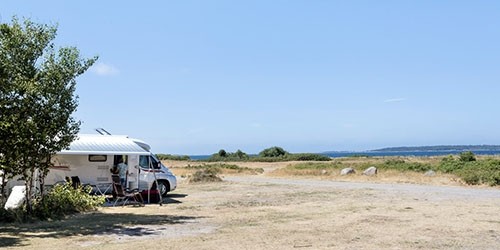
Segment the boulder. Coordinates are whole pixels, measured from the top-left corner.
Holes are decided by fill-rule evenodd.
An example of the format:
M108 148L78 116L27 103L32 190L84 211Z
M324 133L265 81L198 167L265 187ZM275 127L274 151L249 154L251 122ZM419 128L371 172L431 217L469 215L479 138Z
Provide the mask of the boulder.
M25 197L26 189L24 185L22 186L15 186L13 187L11 192L4 207L7 210L12 209L16 209L22 206L25 200Z
M340 175L348 175L356 173L354 172L356 171L352 168L345 168L341 170Z
M364 169L363 175L372 176L377 174L377 168L373 166L371 167L370 167L365 170Z
M436 175L435 171L431 170L427 171L424 175L425 176L431 177Z

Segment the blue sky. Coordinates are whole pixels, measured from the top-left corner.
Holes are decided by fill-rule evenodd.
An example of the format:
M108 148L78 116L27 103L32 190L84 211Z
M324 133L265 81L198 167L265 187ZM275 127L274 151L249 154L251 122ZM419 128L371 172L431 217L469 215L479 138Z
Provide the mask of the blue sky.
M96 127L103 127L114 134L124 134L146 140L157 153L184 154L211 154L221 149L254 153L271 146L280 146L291 152L319 152L331 150L365 150L391 146L439 145L446 144L500 144L500 97L500 1L297 1L287 0L259 1L36 1L4 0L0 4L1 22L9 22L12 16L25 17L41 23L58 24L58 36L55 42L57 46L77 46L85 57L99 55L100 59L93 68L78 79L79 110L74 115L83 122L80 132L93 134Z

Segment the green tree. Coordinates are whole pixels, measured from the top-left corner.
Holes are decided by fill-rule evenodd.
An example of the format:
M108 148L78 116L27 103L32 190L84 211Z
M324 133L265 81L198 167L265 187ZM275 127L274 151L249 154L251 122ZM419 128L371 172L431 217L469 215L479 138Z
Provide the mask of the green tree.
M234 154L236 158L241 159L247 159L250 157L247 154L242 151L238 149Z
M259 153L259 156L264 157L279 157L284 156L290 154L282 148L280 147L275 146L270 148L265 149Z
M219 150L217 155L220 157L227 157L227 153L224 149L220 149L222 150Z
M56 37L57 27L53 26L38 24L26 19L20 22L15 16L10 24L0 24L0 113L0 145L9 145L0 149L0 166L4 176L21 175L26 183L26 200L28 212L31 212L31 198L33 194L32 189L35 181L39 181L41 194L43 194L43 180L51 165L51 157L61 150L67 147L76 137L79 130L80 123L71 116L78 106L77 97L74 93L76 85L76 78L84 73L98 58L82 59L76 47L64 47L56 49L53 41Z
M476 157L474 153L470 151L464 151L459 154L459 157L460 161L465 162L467 162L476 161Z

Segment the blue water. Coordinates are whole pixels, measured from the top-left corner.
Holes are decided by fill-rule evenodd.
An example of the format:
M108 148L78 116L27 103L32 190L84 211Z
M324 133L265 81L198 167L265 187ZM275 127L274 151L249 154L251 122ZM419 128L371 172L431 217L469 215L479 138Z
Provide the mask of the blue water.
M379 151L373 151L351 152L332 152L323 154L334 158L338 157L359 156L420 156L424 157L425 156L436 156L451 155L455 155L459 154L464 151L458 150L450 150L448 151L387 151L383 152ZM493 151L484 150L480 151L471 151L477 155L499 155L500 151Z
M383 152L375 151L367 151L347 152L341 151L343 152L339 152L319 153L327 156L335 158L339 157L360 156L368 156L372 157L377 156L381 157L382 156L432 156L455 155L459 154L464 151L458 150L451 150L447 151L393 151L395 152L387 151ZM487 150L475 151L473 150L472 152L477 155L500 155L500 151L491 151ZM201 160L209 158L212 155L193 155L189 157L193 160Z

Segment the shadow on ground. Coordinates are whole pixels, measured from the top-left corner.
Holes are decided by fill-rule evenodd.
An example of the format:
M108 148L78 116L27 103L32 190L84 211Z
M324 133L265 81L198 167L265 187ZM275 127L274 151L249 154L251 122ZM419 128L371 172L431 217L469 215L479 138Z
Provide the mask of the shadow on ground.
M188 195L186 194L167 194L167 196L163 198L163 204L176 203L181 203L183 202L173 198L184 198Z
M19 246L25 246L27 238L59 238L77 235L107 235L112 234L134 236L143 236L155 234L156 231L147 226L156 225L166 225L191 223L200 217L185 216L133 214L131 213L104 213L94 212L96 213L80 214L76 215L64 220L47 222L40 222L29 224L0 224L0 247Z
M183 198L187 196L187 194L167 194L167 196L163 197L162 202L162 204L175 204L182 203L182 201L173 198ZM126 206L131 205L136 205L138 204L134 201L124 202L119 202L115 204L113 200L111 200L103 205L106 207L119 206L123 206L125 202L125 204ZM153 205L160 204L158 203L153 203L155 202L149 203L147 202L147 198L143 198L145 202L145 204Z

